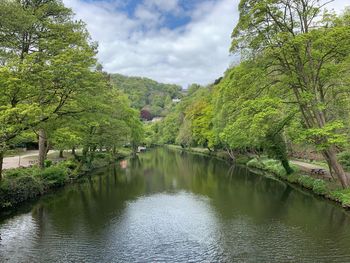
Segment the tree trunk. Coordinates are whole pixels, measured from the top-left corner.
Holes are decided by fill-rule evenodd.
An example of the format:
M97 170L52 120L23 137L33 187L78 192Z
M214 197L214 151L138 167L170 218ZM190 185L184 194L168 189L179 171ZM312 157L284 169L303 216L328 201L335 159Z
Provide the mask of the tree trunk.
M82 152L83 162L87 163L87 156L89 149L86 145L85 148L84 146Z
M74 145L72 148L72 152L71 150L73 156L76 156L76 151Z
M63 151L64 150L60 150L59 153L59 158L64 158Z
M329 160L330 159L326 159L327 164L330 172L330 174L333 180L335 180L335 178L333 174L333 171L332 166Z
M341 166L337 160L336 156L336 152L334 148L334 146L332 146L330 147L322 152L322 153L324 157L330 165L337 177L341 183L342 187L345 188L349 187L349 183L350 181L342 166Z
M132 156L135 157L137 156L137 152L138 148L136 144L134 143L132 143Z
M39 132L39 156L38 161L39 167L43 169L45 165L44 165L47 155L47 138L46 133L44 129L40 129Z
M287 174L288 175L292 174L294 172L292 168L291 168L288 160L286 159L282 160L281 159L281 163L285 170Z
M2 179L2 172L3 164L4 152L0 152L0 182Z

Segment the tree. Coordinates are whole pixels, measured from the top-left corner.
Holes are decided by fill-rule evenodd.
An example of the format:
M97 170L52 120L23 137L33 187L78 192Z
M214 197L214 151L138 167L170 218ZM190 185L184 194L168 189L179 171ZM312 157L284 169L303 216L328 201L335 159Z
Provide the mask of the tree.
M74 99L91 88L94 73L90 70L95 64L96 46L89 42L89 36L83 23L74 21L71 10L65 7L61 1L54 0L42 1L13 1L5 0L1 4L3 22L0 28L1 34L0 51L4 56L4 65L0 73L0 82L4 83L5 92L2 97L3 105L2 114L6 120L3 124L7 130L1 138L1 144L7 144L25 129L37 128L39 136L39 164L43 168L46 155L47 136L44 122L60 116L74 113L66 108L67 104L74 104Z
M291 103L296 103L303 118L305 127L309 132L309 139L313 141L315 145L322 145L321 153L335 172L343 187L348 187L350 182L342 167L336 159L336 149L337 141L333 140L332 136L339 131L341 121L333 114L330 106L335 94L348 90L348 80L346 76L350 69L349 65L350 45L350 28L347 23L347 18L339 19L326 12L322 17L323 7L333 1L316 1L300 0L296 1L276 0L242 0L239 5L240 19L232 34L232 44L231 51L235 52L241 50L244 57L253 57L264 56L266 60L266 73L271 80L271 84L276 86L285 91L285 97L289 99ZM329 129L331 125L333 133L327 133L322 131Z
M206 98L200 98L192 104L186 109L185 113L186 117L185 118L191 122L190 126L193 139L195 141L200 145L206 147L210 150L215 145L214 138L212 118L213 118L213 107L210 101Z
M183 148L190 147L193 142L193 138L191 125L191 121L185 119L182 124L179 130L179 132L176 138L176 140L175 142L183 147Z

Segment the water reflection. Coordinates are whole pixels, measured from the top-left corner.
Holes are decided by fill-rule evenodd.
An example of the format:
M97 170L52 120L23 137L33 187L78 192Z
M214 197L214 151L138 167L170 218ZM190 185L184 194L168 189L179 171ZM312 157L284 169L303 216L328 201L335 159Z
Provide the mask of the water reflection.
M40 200L31 208L31 212L17 215L1 221L0 261L13 262L203 262L350 262L350 250L347 245L350 240L349 215L338 207L309 195L278 181L253 174L243 167L235 167L219 160L163 149L158 149L141 155L136 159L131 159L117 164L84 180L81 184L74 185Z

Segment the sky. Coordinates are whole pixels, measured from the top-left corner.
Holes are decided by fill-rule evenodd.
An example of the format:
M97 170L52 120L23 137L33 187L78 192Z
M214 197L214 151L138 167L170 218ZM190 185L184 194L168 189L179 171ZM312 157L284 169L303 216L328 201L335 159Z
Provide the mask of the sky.
M238 7L239 0L63 0L64 4L73 9L77 18L85 22L93 40L98 42L99 46L98 58L105 71L112 73L118 73L130 76L138 76L147 77L161 82L178 84L185 88L192 83L204 85L211 83L222 75L229 66L238 60L228 53L231 41L230 36L239 16ZM337 0L330 6L337 11L341 10L349 0Z

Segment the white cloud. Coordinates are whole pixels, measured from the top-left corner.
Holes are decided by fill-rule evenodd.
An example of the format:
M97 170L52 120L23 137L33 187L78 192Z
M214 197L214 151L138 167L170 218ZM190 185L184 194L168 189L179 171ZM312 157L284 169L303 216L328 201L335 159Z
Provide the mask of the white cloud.
M105 70L111 73L119 73L128 75L148 77L159 81L179 84L185 86L192 83L208 84L221 76L230 63L229 49L231 32L238 17L236 9L238 4L238 0L221 0L209 2L202 1L191 14L191 21L186 25L172 30L160 26L165 12L169 12L173 15L180 16L183 11L177 0L146 0L137 7L132 18L128 17L125 13L118 11L117 4L112 5L108 2L99 1L93 2L85 2L81 0L64 0L65 4L72 8L78 18L85 21L93 39L99 42L99 59L104 66Z
M327 7L327 9L332 9L338 13L342 12L344 11L346 6L349 7L350 7L350 1L348 0L335 0L334 2L330 3Z
M149 7L154 7L160 10L161 11L169 12L172 11L179 12L181 9L178 0L165 0L167 1L161 0L145 0L144 4Z
M190 83L208 84L223 74L234 58L229 56L230 36L233 28L238 18L238 13L237 9L239 0L233 0L197 1L197 6L189 13L181 8L178 0L141 0L132 17L123 12L119 11L118 7L125 4L124 0L105 1L64 0L65 4L73 9L77 17L85 21L93 39L99 42L99 59L109 73L119 73L127 75L148 77L159 81L179 84L186 87ZM189 23L181 27L172 30L161 26L169 14L179 17L189 15L191 19ZM344 0L337 0L327 7L339 12L345 7Z

